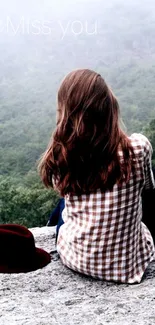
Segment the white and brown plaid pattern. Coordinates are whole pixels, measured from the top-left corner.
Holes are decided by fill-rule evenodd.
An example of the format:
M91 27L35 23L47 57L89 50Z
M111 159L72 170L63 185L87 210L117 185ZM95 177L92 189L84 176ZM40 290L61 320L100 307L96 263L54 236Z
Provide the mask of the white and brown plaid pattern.
M139 283L149 262L153 260L155 251L153 241L149 231L141 221L142 217L142 210L141 193L144 186L147 189L155 187L151 164L152 148L150 143L146 137L140 134L134 134L130 136L136 157L136 176L131 175L129 183L123 183L120 188L116 183L111 191L107 191L103 193L99 190L92 194L87 195L75 196L67 195L65 199L65 208L63 212L64 225L60 229L58 239L57 248L63 263L70 268L81 273L97 278L125 283Z

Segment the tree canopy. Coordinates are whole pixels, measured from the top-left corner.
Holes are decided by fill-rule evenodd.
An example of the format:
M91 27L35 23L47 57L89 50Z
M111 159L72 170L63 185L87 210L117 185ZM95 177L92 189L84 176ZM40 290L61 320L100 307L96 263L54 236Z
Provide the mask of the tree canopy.
M47 146L52 132L55 126L56 102L57 90L61 80L67 73L76 68L89 68L98 71L112 88L119 100L121 115L126 126L126 131L129 135L133 132L141 132L150 138L154 151L153 156L153 164L155 165L155 41L155 0L142 1L138 0L126 2L122 0L110 0L108 3L102 0L78 1L74 4L69 0L60 6L60 1L56 4L51 5L51 1L45 0L44 3L34 0L25 2L24 12L19 0L14 1L14 5L1 4L2 28L0 35L0 44L1 48L0 59L0 190L0 223L17 222L30 226L45 225L51 210L58 199L58 195L53 190L47 191L40 182L36 167L38 159ZM16 7L16 15L13 13Z

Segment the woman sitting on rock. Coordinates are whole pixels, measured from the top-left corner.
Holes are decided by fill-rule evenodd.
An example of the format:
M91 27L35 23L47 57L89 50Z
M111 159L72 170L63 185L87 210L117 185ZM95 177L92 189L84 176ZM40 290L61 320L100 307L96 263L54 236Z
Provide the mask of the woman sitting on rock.
M155 251L152 237L148 229L142 221L142 191L153 190L155 186L151 165L152 147L147 138L141 134L134 133L129 137L122 131L119 121L119 107L117 99L100 74L87 69L72 71L63 81L58 92L57 125L48 148L43 157L40 164L40 172L42 180L47 187L54 187L66 201L62 214L63 223L58 232L57 249L63 263L70 268L81 273L100 279L125 283L139 283L148 265L155 257Z

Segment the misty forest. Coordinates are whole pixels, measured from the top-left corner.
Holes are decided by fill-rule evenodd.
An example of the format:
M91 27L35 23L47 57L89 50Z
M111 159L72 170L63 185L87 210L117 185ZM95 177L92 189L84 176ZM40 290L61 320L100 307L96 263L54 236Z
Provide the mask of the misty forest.
M56 122L56 96L59 85L63 77L72 70L78 68L87 68L95 70L100 73L111 87L118 99L125 130L129 135L134 132L145 134L151 142L154 150L152 162L155 166L155 4L154 0L111 0L107 1L103 0L56 0L29 0L22 3L22 1L6 0L4 4L0 0L0 138L0 223L16 222L30 227L46 225L50 212L57 203L58 195L52 190L45 189L39 178L37 170L37 162L41 154L45 151Z

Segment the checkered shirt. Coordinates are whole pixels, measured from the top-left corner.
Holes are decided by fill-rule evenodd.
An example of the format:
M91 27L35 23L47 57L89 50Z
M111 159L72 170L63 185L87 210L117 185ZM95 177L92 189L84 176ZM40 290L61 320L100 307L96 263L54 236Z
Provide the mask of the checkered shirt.
M111 191L108 190L104 193L99 190L91 194L78 196L74 195L67 195L65 198L65 208L62 215L64 222L60 229L58 237L57 248L62 261L67 267L84 274L100 279L125 283L140 283L145 270L150 262L155 258L155 251L152 237L148 229L142 222L142 203L141 194L143 188L150 189L155 187L151 164L152 148L150 143L146 137L140 134L133 133L130 138L136 157L136 175L131 174L130 180L126 185L125 181L120 188L116 183ZM119 151L120 159L123 159L122 151Z

